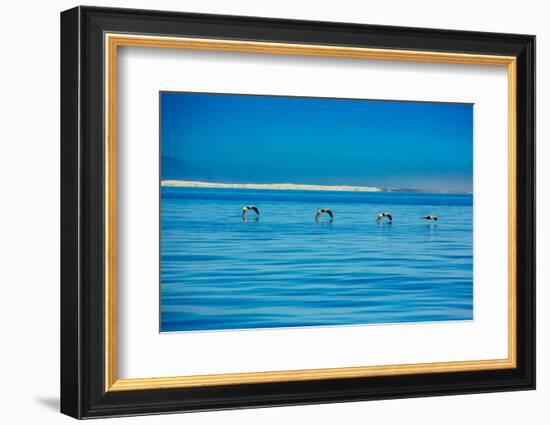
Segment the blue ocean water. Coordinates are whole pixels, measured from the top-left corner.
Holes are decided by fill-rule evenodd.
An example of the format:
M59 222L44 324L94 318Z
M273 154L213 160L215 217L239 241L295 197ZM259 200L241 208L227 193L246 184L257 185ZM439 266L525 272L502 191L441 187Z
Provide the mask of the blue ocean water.
M341 192L161 187L161 332L183 331L366 324L461 320L471 320L473 315L472 220L472 195L378 192ZM250 211L247 221L241 220L241 207L250 204L256 205L262 212L258 221ZM331 222L326 216L319 223L314 219L316 210L328 206L336 215ZM376 223L376 213L391 211L394 219L392 224ZM438 222L427 222L419 217L432 214L439 216Z

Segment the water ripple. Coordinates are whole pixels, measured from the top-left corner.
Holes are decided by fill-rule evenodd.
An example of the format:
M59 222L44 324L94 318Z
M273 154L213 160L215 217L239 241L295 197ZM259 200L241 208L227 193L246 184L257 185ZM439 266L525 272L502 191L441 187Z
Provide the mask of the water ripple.
M472 258L472 200L470 195L379 193L355 193L213 189L162 188L161 223L161 331L173 331L414 322L448 320L471 320L473 311ZM239 211L243 204L257 204L261 212L260 220L242 221ZM335 213L335 221L318 223L314 219L315 210L328 205ZM390 209L395 217L392 224L375 223L375 214ZM436 214L441 218L436 224L423 222L420 217L428 214Z

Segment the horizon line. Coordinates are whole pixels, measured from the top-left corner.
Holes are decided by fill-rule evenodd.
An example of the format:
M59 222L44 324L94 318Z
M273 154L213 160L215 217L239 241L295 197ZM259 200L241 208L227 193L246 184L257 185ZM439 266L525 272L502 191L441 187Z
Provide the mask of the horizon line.
M189 180L161 180L160 185L164 187L186 187L205 188L240 189L282 190L300 190L323 191L369 192L408 192L460 194L472 194L472 191L453 191L431 190L404 188L385 188L374 186L331 185L298 184L294 183L229 183L209 182Z

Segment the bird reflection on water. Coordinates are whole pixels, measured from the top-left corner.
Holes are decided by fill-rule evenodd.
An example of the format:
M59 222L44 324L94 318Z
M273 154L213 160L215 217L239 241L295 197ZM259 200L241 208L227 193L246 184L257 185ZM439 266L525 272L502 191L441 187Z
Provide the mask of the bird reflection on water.
M261 219L260 218L259 216L254 217L250 217L242 216L242 221L245 222L257 222Z

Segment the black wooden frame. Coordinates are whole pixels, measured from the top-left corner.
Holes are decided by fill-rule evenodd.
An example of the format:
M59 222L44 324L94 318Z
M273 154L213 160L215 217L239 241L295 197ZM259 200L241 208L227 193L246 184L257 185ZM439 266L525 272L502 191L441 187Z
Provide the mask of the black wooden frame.
M300 404L535 389L535 36L503 34L274 19L121 9L78 7L61 13L61 412L78 418ZM255 384L157 390L105 392L104 379L104 132L104 53L103 36L105 32L113 32L312 44L513 56L517 57L517 244L517 368L491 371L442 373L312 381Z

